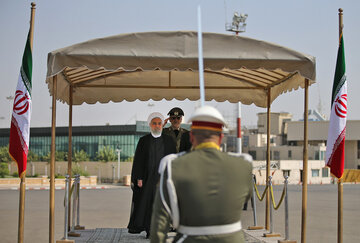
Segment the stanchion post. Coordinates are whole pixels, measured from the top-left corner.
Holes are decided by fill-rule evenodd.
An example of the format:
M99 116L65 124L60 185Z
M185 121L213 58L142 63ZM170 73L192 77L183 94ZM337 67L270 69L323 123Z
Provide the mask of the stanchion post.
M259 230L265 228L262 226L257 226L257 221L256 204L255 188L256 182L256 178L254 174L252 176L253 184L252 191L253 189L252 199L251 201L252 205L254 221L254 226L250 226L249 225L248 230Z
M75 178L76 182L77 180L76 189L77 205L77 225L75 226L79 226L79 221L80 215L79 217L80 201L79 193L80 185L80 176L78 173Z
M253 173L252 177L253 183L252 192L253 190L252 198L252 202L253 214L254 222L254 226L257 226L257 221L256 208L255 193L254 187L255 183L255 176Z
M272 200L272 195L270 192L270 206L269 210L270 214L270 234L274 233L273 232L273 206L271 202L272 201L271 198ZM271 189L272 185L272 176L269 176L269 189ZM270 191L271 193L271 190Z
M69 203L69 177L70 177L67 173L65 176L65 217L64 234L64 238L62 239L67 240L68 238L68 213L69 207L68 209Z
M65 216L64 231L64 235L63 239L55 241L57 242L55 243L75 243L75 241L71 240L68 239L68 228L69 204L69 200L70 182L70 177L67 173L65 176L65 201L64 199L65 207Z
M77 185L76 189L77 197L77 225L75 227L76 230L84 230L85 228L84 226L80 226L80 175L78 174L76 175Z
M268 193L270 194L270 198L269 203L270 203L269 208L270 228L270 232L268 233L264 233L263 237L280 237L281 235L277 233L273 233L273 205L272 200L275 200L273 199L272 188L272 176L269 176L268 183Z
M288 177L289 177L284 171L284 175L285 181L284 180L285 194L285 239L283 240L279 240L278 243L297 243L297 241L291 240L289 240L289 216L288 199L288 192L287 188L288 182Z
M285 176L284 187L285 185L285 240L289 240L289 217L288 200L288 195L287 188L288 180L288 176Z
M75 183L74 188L72 194L73 199L72 212L72 222L71 231L74 232L75 230L75 218L77 206L76 200L77 200L76 196L78 195L76 195L77 181L75 177L74 179L74 185Z
M76 175L74 177L73 191L72 194L73 199L72 206L72 211L71 230L72 231L68 232L68 236L75 237L80 237L81 235L80 233L76 233L75 230L75 214L77 206L77 202L76 204L77 198L77 194L76 190L78 181Z

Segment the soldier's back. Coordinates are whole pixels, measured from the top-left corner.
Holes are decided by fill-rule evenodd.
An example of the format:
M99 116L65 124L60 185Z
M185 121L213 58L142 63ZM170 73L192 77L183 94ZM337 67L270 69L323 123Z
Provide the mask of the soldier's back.
M178 197L178 202L180 213L180 224L188 226L201 226L224 225L231 224L240 220L243 204L247 199L251 193L251 173L252 167L250 163L244 159L229 155L212 148L205 148L196 150L184 155L173 161L172 166L172 176ZM229 242L224 239L227 238L234 240L236 239L240 240L231 242L242 242L242 234L239 232L224 237L214 236L202 236L212 242Z

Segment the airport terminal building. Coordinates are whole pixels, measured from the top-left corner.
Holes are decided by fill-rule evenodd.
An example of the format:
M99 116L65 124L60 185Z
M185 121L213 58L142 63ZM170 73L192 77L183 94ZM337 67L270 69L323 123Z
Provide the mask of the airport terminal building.
M121 149L121 161L127 160L134 155L137 143L141 136L149 133L149 127L145 121L137 121L136 124L130 125L85 126L73 126L72 131L72 140L73 152L83 150L90 156L90 159L95 159L98 151L105 147L109 147L114 150ZM51 127L34 127L30 129L30 143L29 150L40 156L46 155L50 152L51 144ZM56 151L68 152L68 127L56 127ZM0 147L9 145L9 128L2 128L0 131Z

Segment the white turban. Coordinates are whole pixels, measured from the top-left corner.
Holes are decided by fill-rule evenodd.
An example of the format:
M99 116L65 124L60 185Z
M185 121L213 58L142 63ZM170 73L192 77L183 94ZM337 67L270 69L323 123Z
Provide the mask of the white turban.
M164 118L162 114L158 112L154 112L150 114L147 121L148 121L148 124L150 124L153 119L156 118L160 118L163 124L164 120Z

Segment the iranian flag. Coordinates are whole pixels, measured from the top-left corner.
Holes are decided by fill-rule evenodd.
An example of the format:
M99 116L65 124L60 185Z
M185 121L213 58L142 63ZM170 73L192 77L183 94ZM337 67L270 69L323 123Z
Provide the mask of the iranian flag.
M327 145L326 156L326 163L330 168L331 173L338 178L342 177L344 168L345 148L346 119L347 115L347 86L345 70L345 59L343 37L341 33L340 42L337 57L336 69L335 74L333 87L332 92L332 103L330 119L329 125Z
M29 141L30 127L31 107L32 109L31 100L31 94L32 84L31 80L32 74L32 55L30 43L29 34L28 36L23 56L21 69L15 94L13 108L11 123L9 145L9 153L13 160L17 163L18 167L18 173L20 178L26 171L27 157L28 153Z

